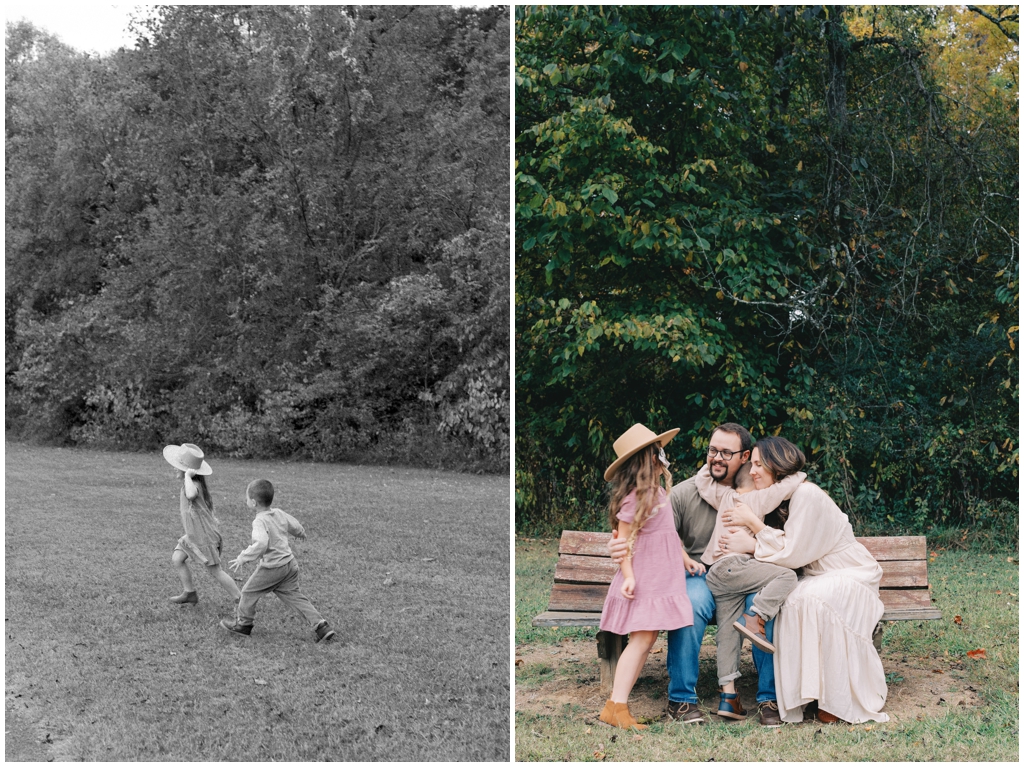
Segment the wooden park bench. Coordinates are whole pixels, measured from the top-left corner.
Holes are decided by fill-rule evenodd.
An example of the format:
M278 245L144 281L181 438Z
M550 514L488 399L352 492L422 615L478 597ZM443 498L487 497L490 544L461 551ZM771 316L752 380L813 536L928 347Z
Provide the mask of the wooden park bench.
M617 568L608 555L607 544L612 534L565 530L561 536L558 561L548 609L533 619L533 626L549 626L598 627L607 590ZM881 565L883 572L880 588L880 597L885 607L881 621L933 620L942 618L941 612L933 607L928 586L926 540L924 536L857 538ZM597 636L602 692L611 690L617 661L625 644L626 637L600 631ZM880 623L874 633L875 648L880 648L882 627Z

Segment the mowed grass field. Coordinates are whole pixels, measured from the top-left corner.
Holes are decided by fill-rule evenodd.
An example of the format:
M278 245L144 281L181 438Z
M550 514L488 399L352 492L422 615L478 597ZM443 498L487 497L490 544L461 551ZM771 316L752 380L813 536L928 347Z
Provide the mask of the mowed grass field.
M338 631L336 640L316 644L312 630L273 596L260 600L251 638L231 635L217 624L233 614L234 602L201 568L193 567L199 605L179 606L167 600L182 590L169 558L182 531L174 471L159 455L43 448L7 443L5 490L6 761L509 760L509 486L507 477L474 476L423 470L208 458L214 470L210 483L228 561L249 544L252 516L244 501L247 482L262 476L275 484L275 505L296 516L307 530L308 540L291 542L300 566L301 588ZM235 576L240 585L254 568L248 564Z

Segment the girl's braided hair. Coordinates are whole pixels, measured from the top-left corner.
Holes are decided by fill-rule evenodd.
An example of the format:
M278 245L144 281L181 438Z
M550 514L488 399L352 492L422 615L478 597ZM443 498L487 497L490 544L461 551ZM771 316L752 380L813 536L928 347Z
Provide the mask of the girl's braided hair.
M637 495L637 509L627 541L628 545L627 557L632 557L635 541L642 527L650 517L656 505L657 491L663 481L666 490L672 487L672 479L670 471L659 462L658 457L659 444L655 443L641 450L624 462L613 477L611 495L609 506L609 523L613 531L617 528L619 521L616 516L629 493L636 489Z

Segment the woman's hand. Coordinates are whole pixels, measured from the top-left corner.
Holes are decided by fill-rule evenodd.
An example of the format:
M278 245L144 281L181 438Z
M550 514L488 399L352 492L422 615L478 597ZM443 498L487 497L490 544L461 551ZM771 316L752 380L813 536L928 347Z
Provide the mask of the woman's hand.
M723 556L726 554L735 554L740 553L753 554L756 548L756 540L745 527L736 527L732 528L727 528L717 541L716 556Z
M723 524L729 527L745 527L750 528L753 532L753 526L760 522L758 518L745 503L739 503L731 509L724 511L722 518Z
M632 600L636 597L634 595L636 582L634 576L625 577L621 588L621 592L624 598Z

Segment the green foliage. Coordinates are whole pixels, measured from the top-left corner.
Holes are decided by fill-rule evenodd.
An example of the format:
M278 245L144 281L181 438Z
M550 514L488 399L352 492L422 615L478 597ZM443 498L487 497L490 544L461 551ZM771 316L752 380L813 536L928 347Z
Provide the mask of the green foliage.
M934 94L942 91L929 68L939 57L942 28L934 15L920 14L900 38L851 35L843 16L816 8L721 8L689 6L555 7L518 7L516 19L516 529L553 534L565 521L600 525L601 471L612 459L612 440L635 421L656 429L683 428L671 450L679 477L695 470L715 422L740 421L756 435L782 433L805 448L813 476L856 521L876 529L926 531L932 525L978 525L1016 531L1017 419L1016 181L1000 169L1013 166L1017 145L1015 100L994 96L977 101L987 120L983 131Z
M509 457L508 321L507 316L509 230L503 145L507 142L507 12L433 7L263 7L167 6L135 24L140 45L99 60L71 51L26 25L7 27L7 425L18 433L54 441L144 447L185 439L240 456L301 454L325 460L395 460L499 469Z

